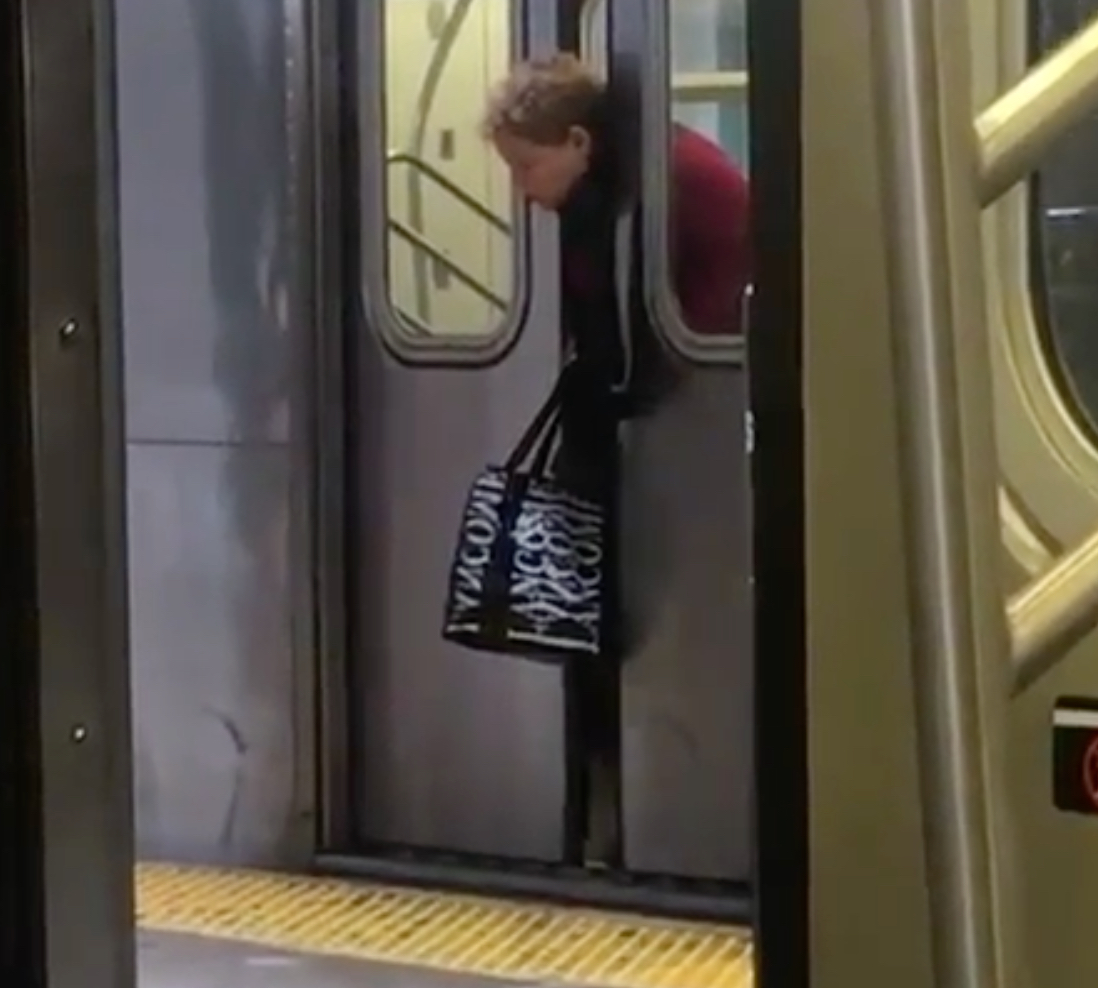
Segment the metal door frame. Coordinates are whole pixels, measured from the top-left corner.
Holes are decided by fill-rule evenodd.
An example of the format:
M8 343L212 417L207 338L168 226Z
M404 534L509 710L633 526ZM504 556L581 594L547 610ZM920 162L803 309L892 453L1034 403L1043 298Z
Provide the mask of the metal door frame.
M130 712L125 571L126 532L114 149L113 15L109 0L84 0L62 6L37 0L21 4L25 67L26 232L29 254L27 296L31 350L33 484L35 489L42 796L44 839L46 972L50 988L128 988L135 980Z
M755 984L761 988L807 988L810 977L809 938L809 814L806 476L803 376L804 262L802 199L802 0L768 0L752 4L748 16L751 99L749 112L755 276L748 312L745 361L749 384L755 644L754 915ZM765 108L756 109L756 93L765 94Z

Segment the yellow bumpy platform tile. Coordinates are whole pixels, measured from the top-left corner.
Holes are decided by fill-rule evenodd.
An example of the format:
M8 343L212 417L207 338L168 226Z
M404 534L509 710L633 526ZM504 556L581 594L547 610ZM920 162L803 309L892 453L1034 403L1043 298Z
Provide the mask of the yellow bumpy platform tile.
M295 875L145 863L137 868L138 925L149 929L244 941L291 951L339 956L511 980L550 981L610 988L749 988L753 982L750 931L726 926L661 920L590 910Z

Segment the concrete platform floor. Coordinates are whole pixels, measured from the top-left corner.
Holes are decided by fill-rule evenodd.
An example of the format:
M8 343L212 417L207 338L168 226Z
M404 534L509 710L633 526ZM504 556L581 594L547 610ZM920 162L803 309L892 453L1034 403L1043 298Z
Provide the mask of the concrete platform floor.
M312 955L285 953L263 947L233 942L156 932L138 931L138 988L486 988L509 984L523 984L408 967Z

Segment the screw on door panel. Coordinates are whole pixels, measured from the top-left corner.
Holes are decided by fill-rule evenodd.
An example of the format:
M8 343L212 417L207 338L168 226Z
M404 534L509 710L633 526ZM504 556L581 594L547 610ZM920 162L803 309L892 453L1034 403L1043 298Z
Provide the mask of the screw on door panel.
M62 344L69 344L74 341L78 333L80 327L77 319L68 319L60 326L59 335Z

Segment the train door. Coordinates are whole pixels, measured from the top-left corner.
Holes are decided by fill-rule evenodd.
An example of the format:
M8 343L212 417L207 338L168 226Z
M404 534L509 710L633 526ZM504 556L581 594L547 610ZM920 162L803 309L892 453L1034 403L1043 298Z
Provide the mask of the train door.
M460 511L475 472L505 455L550 388L559 364L556 237L551 218L526 212L514 199L507 176L478 132L489 87L524 52L552 48L557 24L544 4L488 0L388 0L358 6L356 81L359 231L357 279L362 308L351 342L349 545L352 715L349 720L352 829L357 850L381 853L394 846L534 860L560 860L563 854L565 789L564 717L558 669L471 652L441 641L441 610Z
M630 645L621 668L621 814L623 863L627 870L748 884L751 865L750 805L753 731L750 546L746 444L746 386L741 335L692 324L675 294L673 150L679 126L718 144L744 171L749 171L748 3L742 0L691 3L593 2L588 5L587 48L594 58L604 53L621 92L640 108L627 159L637 163L634 179L640 203L643 294L648 317L678 368L679 381L653 412L627 423L623 480L623 562Z
M363 310L351 343L349 552L350 703L344 729L354 790L348 802L352 851L377 856L399 848L585 864L593 802L610 802L610 862L633 872L747 884L750 862L749 811L751 747L750 600L742 340L702 334L687 326L671 290L667 199L672 118L702 132L747 166L746 6L741 2L677 5L671 15L658 3L519 4L482 0L448 4L390 0L357 10L355 79L358 216L388 218L363 224L357 241ZM559 366L559 242L554 219L515 204L505 176L476 133L488 87L519 54L573 47L606 64L617 92L631 88L632 151L653 161L640 192L643 269L621 276L653 286L644 296L664 343L682 370L680 385L656 413L627 426L623 534L630 647L620 675L620 697L606 707L621 736L620 763L598 779L567 731L570 688L558 670L463 651L440 641L439 615L458 513L474 471L506 450L549 386ZM658 80L642 84L638 68L652 57L663 67Z
M0 344L0 551L5 579L0 604L0 922L0 970L17 985L128 987L134 984L132 845L121 444L119 326L115 291L109 53L109 21L103 4L78 2L59 16L43 4L7 3L0 17L3 87L0 127L4 179L0 191L0 231L8 283L2 295L3 340Z

